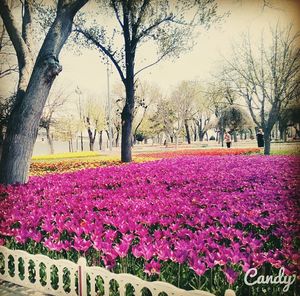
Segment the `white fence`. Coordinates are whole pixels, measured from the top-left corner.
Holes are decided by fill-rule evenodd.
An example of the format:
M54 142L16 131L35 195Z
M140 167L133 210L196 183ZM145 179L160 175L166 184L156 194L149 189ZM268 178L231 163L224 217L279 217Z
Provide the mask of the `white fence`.
M203 291L196 290L186 291L164 282L148 282L130 274L118 274L112 273L105 269L100 267L88 267L85 258L80 258L77 264L68 260L61 259L55 260L43 255L33 255L21 250L12 250L0 245L0 279L47 294L54 295L72 295L86 296L103 295L107 296L118 295L122 296L129 295L146 295L159 296L167 294L169 296L214 296L213 294ZM236 296L233 290L227 290L224 296Z

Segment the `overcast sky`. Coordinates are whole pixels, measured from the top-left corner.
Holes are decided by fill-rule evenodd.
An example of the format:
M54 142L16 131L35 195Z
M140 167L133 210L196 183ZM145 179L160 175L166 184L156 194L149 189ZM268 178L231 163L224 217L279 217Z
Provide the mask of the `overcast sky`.
M238 42L242 33L249 32L254 38L260 38L262 30L267 31L270 25L275 25L279 20L280 24L287 25L293 22L299 29L299 23L297 19L299 15L299 1L284 0L278 1L273 1L273 8L263 7L263 0L245 0L241 1L231 0L219 0L219 11L221 14L230 10L230 16L224 19L221 24L212 27L210 30L201 32L197 38L195 47L175 61L166 60L143 72L138 76L142 80L151 81L158 84L166 93L181 80L200 80L209 81L211 74L216 73L221 66L223 60L222 56L230 57L230 49L233 42ZM77 56L65 50L62 55L61 60L64 69L57 82L68 86L73 89L78 85L84 93L91 92L105 98L107 91L107 81L106 68L101 62L97 51L85 51L83 55ZM112 67L113 71L110 77L110 83L111 87L120 80L116 71ZM140 51L137 56L137 61L149 53L145 47L143 52Z
M238 42L242 33L249 32L254 38L260 38L261 32L268 29L270 25L274 25L277 21L284 26L294 22L295 27L299 29L299 22L300 8L299 1L295 0L287 0L267 1L273 3L273 8L263 7L263 0L219 0L219 14L230 11L230 16L226 18L218 26L213 26L210 30L201 32L196 39L196 44L192 50L184 54L175 61L166 60L146 70L139 75L139 79L150 81L157 84L166 92L170 91L180 80L198 80L209 81L211 74L216 73L221 66L224 59L222 56L230 57L230 49L233 42ZM107 92L107 82L106 67L101 62L97 50L84 50L82 55L78 56L64 47L60 57L60 61L63 67L63 71L58 77L55 82L55 86L61 86L72 91L78 86L84 94L92 93L99 97L100 100L105 100ZM119 76L113 67L110 77L110 87L113 88L114 83L120 83ZM139 51L137 57L137 64L141 58L148 55L147 48L144 47L143 52Z

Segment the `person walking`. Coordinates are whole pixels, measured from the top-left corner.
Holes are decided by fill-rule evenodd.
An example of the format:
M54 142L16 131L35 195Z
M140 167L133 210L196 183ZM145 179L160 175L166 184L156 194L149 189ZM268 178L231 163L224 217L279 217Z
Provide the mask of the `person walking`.
M258 147L264 147L264 134L262 130L263 129L258 129L258 131L256 135Z
M227 132L225 132L224 137L224 139L226 143L227 148L230 148L231 146L231 135Z

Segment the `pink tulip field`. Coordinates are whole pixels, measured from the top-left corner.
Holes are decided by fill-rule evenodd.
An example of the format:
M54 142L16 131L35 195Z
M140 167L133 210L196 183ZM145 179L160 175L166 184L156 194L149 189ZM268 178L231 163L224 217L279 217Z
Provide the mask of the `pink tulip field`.
M295 156L280 156L242 155L236 156L208 156L180 157L149 162L88 169L70 173L31 177L29 184L0 187L0 243L10 248L23 249L33 253L42 253L54 258L66 258L76 262L79 256L85 256L90 264L103 266L115 272L128 272L147 280L162 280L185 289L202 289L221 295L229 287L235 290L238 295L282 295L282 285L265 285L247 286L244 282L245 272L255 266L260 274L278 274L278 270L283 266L287 275L300 274L300 261L299 248L300 244L299 177L299 158ZM285 295L296 295L296 282Z

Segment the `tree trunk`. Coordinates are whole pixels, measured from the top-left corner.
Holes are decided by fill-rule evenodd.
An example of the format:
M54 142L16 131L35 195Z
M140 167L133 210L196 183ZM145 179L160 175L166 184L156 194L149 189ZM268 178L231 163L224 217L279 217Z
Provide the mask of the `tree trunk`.
M49 31L46 36L35 63L25 94L20 96L20 89L18 89L17 96L17 101L11 113L7 129L7 135L4 144L0 167L0 183L5 184L25 183L28 179L28 173L34 145L37 136L39 124L43 109L51 87L55 77L59 74L62 69L58 61L58 56L63 46L71 32L73 18L78 10L88 1L86 0L78 1L69 4L59 0L58 4L57 15Z
M89 142L89 147L90 151L94 151L94 139L93 134L90 128L88 126L87 132L88 130Z
M206 141L209 141L208 132L206 130L205 134L206 136Z
M191 144L191 138L189 129L188 122L186 119L184 123L186 132L186 137L188 144Z
M99 150L102 150L103 140L103 133L102 129L99 133Z
M132 161L131 140L132 124L133 116L133 112L129 109L131 109L127 102L122 112L122 132L121 153L121 161L124 162L130 162Z
M126 102L121 114L122 127L121 136L121 162L132 162L132 125L134 114L135 97L134 80L134 65L135 55L137 40L132 40L136 37L130 30L130 25L129 14L124 1L123 4L123 33L125 44L125 55L126 77L122 77L125 88L126 94Z
M0 125L0 160L1 158L3 148L4 136L4 126L2 125Z
M233 135L234 141L235 142L239 141L237 139L237 135L236 131L233 131Z
M194 142L198 141L197 140L197 124L194 124Z
M46 135L50 150L50 154L54 154L53 140L51 135L50 132L50 128L48 125L45 129L46 131Z
M271 147L271 132L267 130L266 130L264 134L264 155L270 155Z
M116 147L119 147L119 141L120 135L120 131L121 130L117 129L116 134Z
M131 162L132 160L132 126L134 107L134 86L133 73L133 69L130 70L132 71L126 70L131 73L127 75L129 75L129 77L126 81L126 102L121 114L122 123L121 140L121 161L124 162Z

